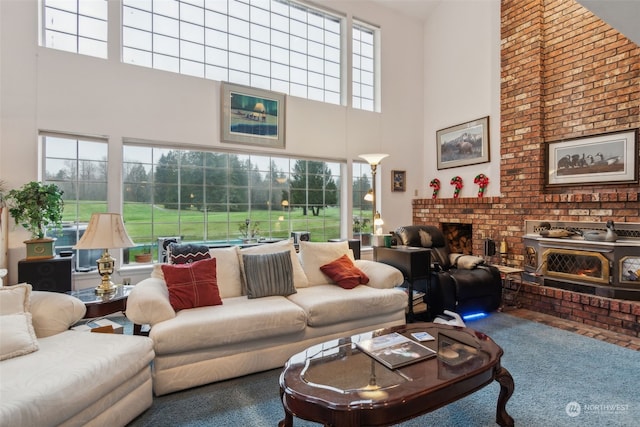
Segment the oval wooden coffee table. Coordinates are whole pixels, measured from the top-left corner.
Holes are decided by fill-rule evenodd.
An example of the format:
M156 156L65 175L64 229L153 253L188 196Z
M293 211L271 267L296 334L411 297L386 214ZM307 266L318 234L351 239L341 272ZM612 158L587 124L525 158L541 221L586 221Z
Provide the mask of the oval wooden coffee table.
M497 380L500 385L500 391L497 401L496 422L501 426L513 426L514 422L506 410L506 404L514 390L514 383L510 373L499 364L503 350L486 335L471 329L431 323L416 323L408 325L385 329L335 340L314 346L293 356L287 363L280 377L280 391L286 417L279 423L280 427L292 427L294 416L307 420L322 423L326 426L381 426L395 424L432 411L462 398ZM382 334L398 332L410 338L412 332L425 331L437 339L421 343L438 352L438 347L453 343L471 350L465 358L451 359L442 347L439 356L421 361L393 370L389 369L358 349L354 343Z

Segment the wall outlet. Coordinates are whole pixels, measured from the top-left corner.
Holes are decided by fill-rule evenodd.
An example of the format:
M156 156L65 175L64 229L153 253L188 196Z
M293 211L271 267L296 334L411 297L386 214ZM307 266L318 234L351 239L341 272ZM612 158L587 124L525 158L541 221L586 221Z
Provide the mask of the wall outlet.
M131 283L131 278L127 277L125 278L123 278L122 281L123 285L130 285Z

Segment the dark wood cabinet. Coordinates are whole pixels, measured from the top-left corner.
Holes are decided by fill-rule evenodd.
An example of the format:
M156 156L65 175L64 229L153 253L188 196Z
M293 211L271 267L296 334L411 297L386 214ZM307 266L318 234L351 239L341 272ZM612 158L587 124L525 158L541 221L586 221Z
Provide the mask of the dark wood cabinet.
M417 280L426 280L427 284L426 288L427 294L430 287L431 277L431 250L426 248L402 246L388 247L374 247L374 261L381 262L393 266L400 270L403 274L408 284L408 312L407 321L410 322L414 321L413 303L412 298L413 294L414 284Z
M25 259L18 261L18 281L21 283L25 282L31 284L33 290L41 291L66 292L71 291L72 287L73 256L67 257L61 257L57 256L53 258L32 260Z

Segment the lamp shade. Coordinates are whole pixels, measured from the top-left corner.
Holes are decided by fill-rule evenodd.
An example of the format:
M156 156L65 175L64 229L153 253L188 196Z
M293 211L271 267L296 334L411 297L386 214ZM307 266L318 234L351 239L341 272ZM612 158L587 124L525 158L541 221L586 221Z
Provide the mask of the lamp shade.
M370 202L374 200L373 189L371 189L365 194L364 199L365 201L369 201Z
M359 157L365 160L371 165L378 165L381 161L384 158L389 156L389 154L377 153L373 153L369 154L363 154L359 155Z
M86 230L81 238L73 248L76 249L100 249L135 247L135 246L128 234L124 226L121 215L116 213L93 213Z

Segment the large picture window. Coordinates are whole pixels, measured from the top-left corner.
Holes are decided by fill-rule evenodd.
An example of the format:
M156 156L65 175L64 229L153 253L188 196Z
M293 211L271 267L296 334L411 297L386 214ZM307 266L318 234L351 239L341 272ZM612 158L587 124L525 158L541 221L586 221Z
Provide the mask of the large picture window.
M336 162L254 154L186 150L127 143L123 148L123 189L124 207L123 214L130 236L138 245L155 246L161 237L180 237L183 242L197 242L211 245L241 243L246 239L269 239L288 238L293 231L309 231L313 242L340 237L340 163Z

